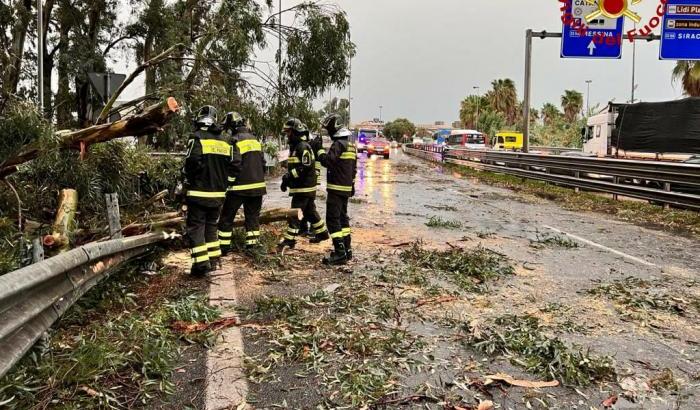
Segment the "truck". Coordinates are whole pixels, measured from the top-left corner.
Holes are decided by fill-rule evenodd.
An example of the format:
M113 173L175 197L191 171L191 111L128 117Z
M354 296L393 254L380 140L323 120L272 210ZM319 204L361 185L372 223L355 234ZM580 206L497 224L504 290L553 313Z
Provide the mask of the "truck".
M671 161L686 161L694 155L700 154L700 98L687 98L674 101L627 104L610 102L605 110L589 118L586 127L582 130L583 152L593 154L599 157L606 157Z

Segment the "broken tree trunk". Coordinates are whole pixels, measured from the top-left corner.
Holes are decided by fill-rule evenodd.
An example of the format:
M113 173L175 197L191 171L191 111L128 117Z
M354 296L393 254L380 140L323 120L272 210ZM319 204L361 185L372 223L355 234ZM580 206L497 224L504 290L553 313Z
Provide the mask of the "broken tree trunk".
M168 196L169 192L168 190L164 190L160 192L159 192L149 199L144 203L144 208L148 208L149 207L155 203L160 201Z
M52 234L44 236L43 243L45 247L58 247L60 252L66 251L69 246L69 233L75 228L75 216L77 212L78 202L78 194L76 190L72 189L63 189L60 193L55 221L53 225Z
M174 228L178 227L186 222L184 217L178 217L176 218L168 219L160 221L149 223L131 224L121 230L123 236L133 236L145 233L151 231L156 231L161 229Z
M279 208L277 209L272 209L265 211L261 212L260 219L260 224L268 224L282 221L286 221L290 218L296 218L301 220L301 209L287 209ZM234 222L234 227L243 227L245 224L245 218L237 218Z
M130 136L136 137L153 133L160 130L172 117L179 109L179 105L173 97L169 97L166 101L151 106L146 108L143 113L127 117L109 124L97 125L84 129L60 135L63 145L72 148L79 149L81 144L90 145L115 139Z
M154 222L160 221L177 218L179 215L180 217L180 212L170 212L168 213L152 215L149 215L149 219Z
M63 132L57 132L60 148L85 149L90 145L130 136L136 137L153 133L162 129L171 119L180 108L173 96L164 101L145 108L143 112L129 116L109 124L98 125L75 131ZM3 178L17 171L16 166L30 161L36 158L46 147L39 145L27 146L20 155L7 159L0 164L0 178Z
M137 223L131 224L122 229L123 236L132 236L142 234L150 231L154 231L171 228L178 228L185 225L186 219L178 216L166 219L161 219L165 216L170 216L173 214L163 214L154 217L154 222L148 223ZM262 211L260 217L260 224L268 224L276 222L286 221L290 218L296 218L301 219L301 210L297 209L284 209L281 208ZM244 226L245 222L244 218L237 218L234 223L235 228Z

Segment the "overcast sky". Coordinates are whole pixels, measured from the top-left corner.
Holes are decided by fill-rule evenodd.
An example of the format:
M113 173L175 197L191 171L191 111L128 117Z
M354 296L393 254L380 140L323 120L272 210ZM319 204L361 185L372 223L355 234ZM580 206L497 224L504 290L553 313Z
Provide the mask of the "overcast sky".
M383 120L406 117L417 123L431 123L438 120L450 122L458 119L459 102L478 85L484 93L494 78L512 78L516 82L520 99L524 77L524 34L526 29L561 31L559 4L557 0L337 0L338 4L347 11L352 28L352 39L357 45L357 55L352 64L352 122L379 117L379 105L383 105ZM605 104L612 99L621 102L629 100L631 91L632 47L626 41L622 60L607 61L563 60L559 58L560 39L535 39L533 50L533 106L540 107L545 101L558 104L564 89L576 89L586 93L585 80L592 79L591 104ZM673 99L681 97L680 87L672 84L670 73L675 63L658 60L658 43L639 42L637 49L637 98L647 101ZM646 0L634 8L647 20L654 15L659 0ZM349 90L334 90L333 95L346 97ZM283 0L284 9L298 1Z

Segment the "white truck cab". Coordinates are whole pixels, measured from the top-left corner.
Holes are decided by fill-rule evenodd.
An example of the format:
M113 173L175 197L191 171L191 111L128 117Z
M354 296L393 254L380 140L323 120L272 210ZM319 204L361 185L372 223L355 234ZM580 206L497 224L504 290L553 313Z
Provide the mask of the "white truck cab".
M611 145L612 134L615 127L615 122L617 114L608 110L608 111L589 117L586 128L582 129L583 145L583 152L593 154L599 157L605 157L611 154Z

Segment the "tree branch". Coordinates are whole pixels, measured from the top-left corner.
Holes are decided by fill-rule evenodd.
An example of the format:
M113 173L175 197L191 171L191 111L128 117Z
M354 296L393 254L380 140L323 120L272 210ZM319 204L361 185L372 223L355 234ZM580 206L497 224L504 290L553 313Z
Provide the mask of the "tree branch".
M132 39L136 37L132 35L125 35L115 40L109 44L108 45L103 52L103 56L107 56L108 52L115 46L120 42L127 39Z
M157 56L148 61L143 63L135 70L131 74L121 85L110 99L102 110L96 122L98 124L102 124L108 117L108 115L113 105L124 90L129 85L145 70L150 67L158 64L168 59L171 53L172 53L177 49L183 46L184 44L178 43Z

